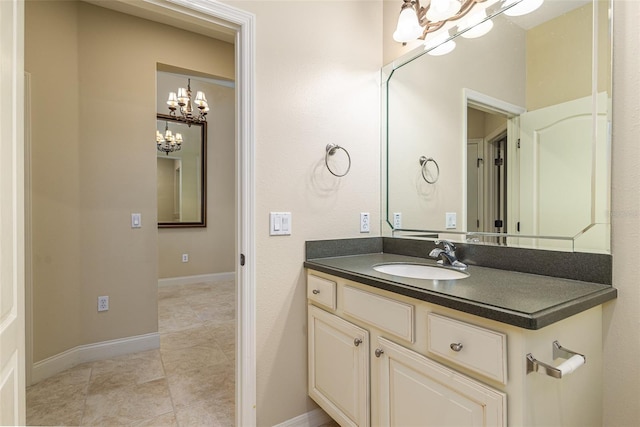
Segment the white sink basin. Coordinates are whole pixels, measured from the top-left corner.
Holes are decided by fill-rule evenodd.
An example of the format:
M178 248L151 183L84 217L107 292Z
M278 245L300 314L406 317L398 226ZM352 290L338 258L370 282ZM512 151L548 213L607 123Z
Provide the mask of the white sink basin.
M438 267L418 264L396 263L392 263L388 264L381 264L373 267L376 271L387 274L396 276L432 280L451 280L468 278L469 274L461 271Z

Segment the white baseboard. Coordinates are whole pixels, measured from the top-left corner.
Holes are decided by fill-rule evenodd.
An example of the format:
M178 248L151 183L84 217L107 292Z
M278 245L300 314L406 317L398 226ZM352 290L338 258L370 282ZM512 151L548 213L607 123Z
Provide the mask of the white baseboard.
M156 332L148 334L107 341L80 346L73 348L33 364L31 375L32 385L65 370L80 364L128 354L148 350L156 349L160 347L160 334Z
M316 409L293 418L286 421L273 427L317 427L327 423L332 420L330 416L320 408L316 408Z
M158 279L158 287L162 287L166 286L192 284L204 282L215 282L233 280L235 279L235 272L225 272L221 273L217 273L198 275L178 277Z

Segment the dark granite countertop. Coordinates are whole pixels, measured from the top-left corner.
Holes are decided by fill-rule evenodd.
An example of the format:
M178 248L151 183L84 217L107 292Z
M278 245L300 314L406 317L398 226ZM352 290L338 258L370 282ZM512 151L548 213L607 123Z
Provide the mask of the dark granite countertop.
M435 260L385 253L371 253L359 255L309 259L304 263L304 267L403 295L526 329L538 329L618 297L616 289L609 285L475 266L468 266L469 277L457 280L433 280L415 279L389 275L375 271L372 267L378 264L404 262L436 266Z

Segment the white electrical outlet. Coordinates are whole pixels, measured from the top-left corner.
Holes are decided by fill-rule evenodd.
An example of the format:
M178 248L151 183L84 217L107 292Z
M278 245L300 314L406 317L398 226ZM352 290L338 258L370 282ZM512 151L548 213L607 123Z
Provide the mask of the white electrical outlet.
M98 298L98 302L97 309L99 312L102 311L108 311L109 309L109 297L107 296L99 296Z
M360 216L360 232L362 233L366 233L370 232L370 218L369 213L361 213Z
M393 228L396 229L401 229L402 227L402 214L398 212L397 213L393 213Z
M183 263L187 263L189 260L189 255L185 253L186 254L182 254L182 261Z
M455 229L456 227L457 220L456 218L457 216L455 212L448 212L446 213L445 222L445 228L448 229Z

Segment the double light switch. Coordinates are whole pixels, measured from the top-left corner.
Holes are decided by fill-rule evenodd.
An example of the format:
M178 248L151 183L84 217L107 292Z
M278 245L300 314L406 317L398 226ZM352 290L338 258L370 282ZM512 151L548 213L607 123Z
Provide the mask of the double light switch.
M270 235L291 235L291 212L270 212Z

